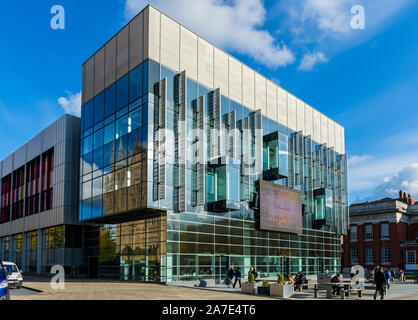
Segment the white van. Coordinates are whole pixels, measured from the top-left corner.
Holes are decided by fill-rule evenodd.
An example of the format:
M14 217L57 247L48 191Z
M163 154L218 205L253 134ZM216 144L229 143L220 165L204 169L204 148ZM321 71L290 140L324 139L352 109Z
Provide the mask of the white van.
M3 265L6 269L8 274L7 277L9 285L9 287L15 287L18 289L20 289L22 285L23 281L23 277L21 272L16 265L12 262L3 261Z

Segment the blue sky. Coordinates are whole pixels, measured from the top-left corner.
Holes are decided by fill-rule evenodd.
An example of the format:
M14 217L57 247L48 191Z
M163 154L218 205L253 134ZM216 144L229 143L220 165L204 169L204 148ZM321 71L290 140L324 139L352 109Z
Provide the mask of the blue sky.
M413 0L283 0L279 1L267 0L226 1L218 0L152 0L150 3L266 76L345 127L346 137L346 150L349 155L350 202L394 196L400 187L418 198L418 103L418 3ZM81 64L120 29L126 22L148 3L142 0L61 0L53 1L39 0L2 3L0 9L0 33L3 45L0 51L1 82L0 93L0 159L4 158L61 115L67 110L76 113L79 108L79 95L81 88ZM51 7L58 4L65 8L65 30L54 30L50 27ZM362 5L365 10L365 30L353 30L350 25L352 5Z

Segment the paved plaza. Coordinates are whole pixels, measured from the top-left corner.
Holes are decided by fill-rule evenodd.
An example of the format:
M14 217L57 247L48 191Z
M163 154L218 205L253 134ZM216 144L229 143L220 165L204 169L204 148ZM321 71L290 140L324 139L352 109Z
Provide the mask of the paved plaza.
M78 280L79 281L71 280L65 282L65 289L52 289L48 278L27 277L23 289L13 289L11 293L12 300L283 300L266 296L257 296L240 293L240 289L227 288L226 286L221 286L205 288L200 288L173 286L168 286L159 284L127 282L116 281L112 282L106 281ZM385 299L390 300L418 300L418 285L411 281L406 283L394 282ZM313 290L305 290L301 292L296 292L289 300L302 300L306 299L310 300L314 299ZM374 291L370 290L365 290L361 300L372 300ZM326 300L325 293L320 293L318 299ZM357 295L353 295L346 300L355 300L359 299ZM331 300L340 300L338 295Z

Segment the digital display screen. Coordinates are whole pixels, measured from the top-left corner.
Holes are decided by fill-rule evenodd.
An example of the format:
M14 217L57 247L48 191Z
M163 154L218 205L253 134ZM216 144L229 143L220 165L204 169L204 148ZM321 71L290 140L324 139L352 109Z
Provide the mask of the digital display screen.
M264 230L285 232L294 233L302 233L302 197L300 191L281 186L276 184L261 180L260 179L259 185L260 213L259 211L260 225L260 229Z

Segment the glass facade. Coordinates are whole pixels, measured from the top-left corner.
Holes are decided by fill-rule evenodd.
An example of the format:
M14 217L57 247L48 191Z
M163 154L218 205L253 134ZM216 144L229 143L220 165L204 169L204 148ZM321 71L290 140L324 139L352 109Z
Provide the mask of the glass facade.
M341 271L340 235L346 233L347 217L346 156L276 122L263 116L260 110L251 110L222 94L219 89L212 91L186 76L188 71L177 73L151 60L147 60L82 106L82 115L80 197L79 220L103 223L101 228L93 228L85 234L86 248L85 263L92 277L165 282L211 279L218 283L222 282L229 265L240 266L245 276L250 266L255 266L262 276L275 276L279 272L305 271L309 275L321 271L334 272ZM303 200L303 234L296 234L258 230L254 208L257 181L262 179L301 191Z
M74 266L79 266L83 264L82 257L82 240L83 226L61 225L59 226L51 227L29 232L14 234L15 235L0 238L0 260L7 261L13 261L20 268L25 264L25 272L30 273L36 273L39 264L40 268L40 273L49 274L50 270L53 265L60 265L64 266L65 272L69 274ZM79 270L77 275L82 276L83 270ZM22 261L25 257L25 263Z

